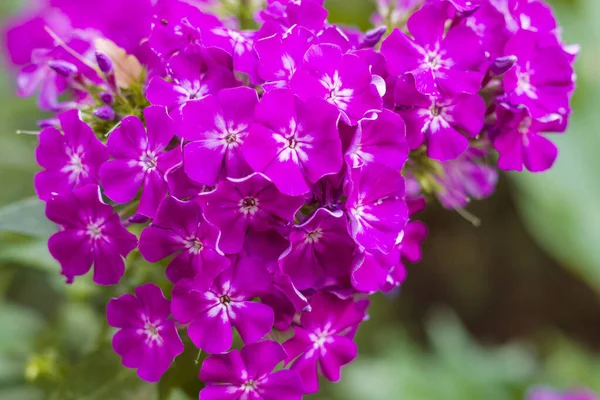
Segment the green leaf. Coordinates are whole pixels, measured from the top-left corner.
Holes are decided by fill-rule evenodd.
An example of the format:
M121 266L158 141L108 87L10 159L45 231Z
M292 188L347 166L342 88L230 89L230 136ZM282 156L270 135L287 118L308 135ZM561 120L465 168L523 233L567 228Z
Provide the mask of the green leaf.
M125 368L121 363L119 358L108 345L91 354L87 356L68 370L62 383L51 395L50 400L130 400L137 399L152 400L157 398L157 385L148 384L137 377L135 370Z
M0 232L14 233L40 237L48 237L56 232L56 226L46 218L44 208L44 203L36 198L32 197L7 205L0 209Z
M11 263L26 266L47 272L56 273L60 270L59 265L51 256L47 248L47 240L35 240L16 243L3 243L0 247L0 263Z

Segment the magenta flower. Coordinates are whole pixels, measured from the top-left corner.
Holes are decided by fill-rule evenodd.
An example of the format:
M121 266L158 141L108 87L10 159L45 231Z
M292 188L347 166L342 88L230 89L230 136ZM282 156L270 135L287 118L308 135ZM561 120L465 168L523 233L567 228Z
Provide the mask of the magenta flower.
M269 29L278 29L282 32L286 32L295 25L304 27L314 33L320 32L323 28L328 12L323 6L323 1L317 0L308 0L304 1L290 0L277 0L275 1L268 1L267 7L259 12L257 15L258 22L263 23L263 27L269 27Z
M48 219L59 225L61 230L49 238L48 247L50 253L61 265L61 274L67 278L67 283L72 283L76 276L85 275L94 264L93 281L100 285L112 285L118 283L124 273L125 267L123 259L137 246L137 238L123 227L117 214L113 212L113 208L102 201L98 185L87 185L72 191L52 196L48 201L46 207L46 215Z
M457 10L462 12L471 11L477 8L482 4L483 0L448 0L451 4L455 6Z
M200 99L209 94L217 94L220 89L234 87L239 85L233 73L231 57L221 50L213 48L203 48L196 45L191 47L175 55L168 61L167 70L171 81L166 81L159 77L155 77L150 80L146 93L148 100L153 104L168 107L174 117L178 118L184 104L189 100Z
M569 100L574 87L571 60L563 48L557 45L549 45L542 34L525 30L520 30L507 43L505 49L505 55L513 55L517 57L517 64L505 74L503 85L506 92L508 101L515 106L522 104L527 107L534 118L549 118L564 117L569 113Z
M421 245L428 233L427 227L422 221L409 221L405 227L400 245L400 252L402 258L412 263L416 263L421 260L422 256Z
M453 27L444 35L447 14L443 9L430 4L413 13L408 22L408 28L413 38L396 29L382 42L381 52L385 56L390 74L395 75L401 75L408 73L414 76L417 90L421 93L428 95L438 94L442 91L450 94L467 93L477 93L481 87L482 75L478 70L485 58L483 49L477 36L469 27L459 25Z
M497 122L498 128L493 137L493 144L499 154L498 167L504 170L511 170L522 171L524 167L533 172L539 172L544 171L552 167L558 155L558 148L541 133L546 132L562 132L565 126L561 118L557 116L558 119L541 122L533 118L529 110L525 107L512 108L502 103L497 109Z
M138 369L138 376L142 379L149 382L158 382L161 377L169 368L174 359L185 350L173 320L169 318L170 314L170 303L164 296L160 288L154 284L150 283L135 288L135 296L128 293L109 301L106 312L109 326L121 329L113 336L112 343L114 351L121 356L122 362L125 367Z
M271 371L286 358L286 353L279 343L267 340L245 346L240 350L233 350L226 354L212 355L205 360L201 368L199 378L207 384L201 391L199 396L200 400L226 400L249 399L256 400L260 399L271 400L301 400L303 392L302 382L296 372L288 370Z
M303 197L293 197L282 194L278 191L274 184L261 174L255 173L245 178L239 179L227 179L220 182L215 191L202 195L202 199L206 204L205 211L207 219L218 227L221 232L218 247L227 254L234 254L240 251L244 243L245 237L249 229L261 231L270 229L279 225L293 222L295 214L304 203Z
M376 119L364 119L359 123L351 143L345 155L346 161L350 167L357 168L374 162L388 166L394 169L401 170L408 158L409 150L406 141L406 129L404 121L396 114L388 110L384 110L379 114L377 114Z
M243 146L243 153L249 165L257 172L261 172L271 179L280 191L287 195L301 195L309 192L310 186L324 176L339 172L342 166L341 144L337 128L338 112L336 108L319 99L312 99L304 103L289 90L275 89L266 93L256 108L256 120Z
M257 287L264 287L262 282L257 282L257 278L262 278L264 274L255 274L251 263L242 268L230 268L219 275L209 290L203 289L204 283L197 280L183 279L175 284L172 294L172 312L176 320L185 324L189 323L188 330L188 335L196 347L211 354L224 352L230 349L232 342L232 327L237 330L242 340L246 344L257 342L265 336L272 328L274 320L273 310L266 305L251 300L257 295Z
M216 96L208 95L202 99L188 102L183 109L182 122L180 126L180 134L182 138L191 142L184 147L184 169L187 175L195 181L212 186L216 184L218 180L226 177L239 178L249 175L252 171L244 159L241 149L254 118L254 110L258 102L256 90L245 87L221 90Z
M298 68L302 65L304 56L307 51L314 42L316 42L316 37L307 29L299 25L295 25L284 33L274 35L257 41L254 46L259 59L258 72L261 78L267 82L262 85L267 91L273 88L287 88L291 79Z
M353 239L349 236L346 219L341 211L333 213L326 209L320 208L306 221L291 231L289 236L290 246L281 256L279 263L283 272L289 276L297 289L301 290L323 287L327 279L335 279L349 274L352 265L355 246Z
M367 249L377 249L387 254L396 243L408 220L408 215L406 203L403 198L404 194L404 180L399 171L377 164L372 164L362 168L350 170L350 184L351 188L346 205L348 216L350 220L350 232L358 244Z
M355 124L369 113L380 111L382 107L382 98L376 86L373 82L373 77L368 66L357 56L353 54L344 54L339 46L329 44L312 45L305 55L303 64L294 75L290 83L291 89L304 100L315 98L322 98L339 109L347 123Z
M294 336L283 344L288 356L286 363L292 362L290 369L299 373L304 384L304 388L307 393L312 393L318 391L317 371L321 372L326 379L335 382L340 379L341 368L352 361L357 356L357 347L353 340L358 325L365 317L364 307L362 307L351 299L343 300L331 294L320 292L311 298L312 311L303 313L299 325L294 327Z
M406 277L406 270L400 259L400 246L396 246L387 255L377 250L365 251L357 257L355 266L352 272L351 281L353 286L357 291L365 293L373 293L379 291L388 292L402 283Z
M63 133L56 128L50 127L43 129L39 136L39 145L36 150L36 160L44 170L36 174L34 182L39 199L47 201L53 193L63 193L75 188L98 181L98 170L103 163L108 160L108 152L105 145L99 141L91 128L81 120L77 110L72 110L59 115L59 119Z
M423 95L416 91L413 78L409 76L404 76L396 82L395 101L406 124L408 145L412 149L416 149L425 141L427 145L427 153L428 157L444 162L457 158L469 149L469 140L464 134L472 138L478 135L483 127L486 105L484 100L478 95L460 94L454 97L443 96L439 97Z
M228 28L224 26L218 26L210 28L202 29L202 43L208 47L215 47L223 50L232 56L233 60L233 70L247 74L253 84L257 84L261 81L258 75L258 58L254 49L254 43L257 38L258 31L242 31Z
M209 288L217 275L229 266L229 261L216 247L219 234L217 228L206 222L199 205L194 201L180 201L172 197L167 197L161 204L151 225L142 231L139 246L140 252L145 259L150 262L157 262L171 255L176 254L167 267L166 274L169 280L175 283L183 278L196 278L197 284L205 289Z
M454 209L465 207L471 199L482 199L491 195L495 189L498 178L498 170L485 163L486 152L475 148L471 148L459 158L443 164L439 176L435 179L440 186L440 190L436 194L441 203L445 208Z
M596 394L589 390L585 389L576 389L563 392L556 391L549 388L543 387L539 387L531 391L527 396L527 400L599 400L600 398Z
M128 203L134 199L141 187L142 191L138 212L149 217L153 217L160 203L166 196L168 192L168 186L164 177L167 170L178 163L179 151L168 152L164 151L174 137L174 129L173 122L164 107L155 106L144 109L145 129L143 123L137 116L130 116L123 119L118 127L110 133L107 143L108 149L113 160L106 163L100 168L100 180L105 194L112 200L121 204Z

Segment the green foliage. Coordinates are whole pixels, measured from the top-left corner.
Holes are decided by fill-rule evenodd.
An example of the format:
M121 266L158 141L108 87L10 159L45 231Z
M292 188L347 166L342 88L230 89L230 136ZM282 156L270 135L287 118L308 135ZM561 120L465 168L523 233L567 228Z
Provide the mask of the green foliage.
M44 204L38 198L31 197L6 206L0 209L0 232L13 233L41 237L48 237L56 231L56 226L45 217Z
M399 335L397 331L381 331L373 340L378 346L374 356L361 356L345 372L342 383L335 387L339 399L356 400L362 399L379 400L389 399L424 400L436 399L453 400L477 399L496 400L518 399L532 379L536 366L533 356L526 348L516 344L490 349L482 347L472 339L452 314L442 312L430 320L427 331L431 346L428 352L403 334Z

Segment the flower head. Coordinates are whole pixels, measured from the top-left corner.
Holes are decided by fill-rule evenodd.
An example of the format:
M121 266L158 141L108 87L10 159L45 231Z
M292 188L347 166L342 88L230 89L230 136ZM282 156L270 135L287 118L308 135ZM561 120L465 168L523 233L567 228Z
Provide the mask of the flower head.
M67 283L72 283L74 277L86 274L94 264L93 282L102 285L112 285L117 283L123 275L125 268L123 259L137 246L137 238L125 229L121 223L118 214L114 213L112 207L102 202L98 185L85 185L80 188L61 194L53 195L48 201L46 207L46 217L60 226L61 230L50 237L48 244L49 252L61 265L62 273L67 279Z
M170 303L164 296L160 288L150 283L135 288L135 296L131 294L125 294L117 298L110 300L107 306L107 319L110 326L121 329L113 336L112 344L116 353L120 355L124 366L138 369L138 375L141 379L151 382L157 382L170 366L174 359L183 352L184 348L173 320L169 318L170 314Z
M302 382L295 371L286 370L272 371L277 365L286 358L286 353L279 343L267 340L245 346L240 350L233 350L226 354L212 355L205 360L201 368L199 378L206 383L206 387L200 391L200 400L210 400L218 398L226 400L243 399L258 399L301 400L303 392Z
M229 179L221 181L215 191L203 194L202 199L206 204L205 208L206 218L221 230L219 246L225 253L234 254L240 251L244 243L245 237L249 230L255 230L262 231L293 222L294 216L305 201L300 197L294 197L285 195L279 192L273 183L268 180L264 175L255 173L245 178L239 179Z
M310 300L312 311L303 313L299 325L294 328L294 336L283 344L288 356L286 363L291 362L291 370L298 372L303 380L305 390L310 393L316 392L318 388L317 371L321 372L326 379L336 382L340 379L342 367L352 361L357 356L357 347L353 340L357 325L365 318L364 307L351 299L343 300L331 294L319 293Z
M215 185L219 179L228 177L239 178L249 175L252 171L244 159L241 150L254 118L254 110L259 99L255 90L244 87L221 90L216 96L210 95L202 99L188 102L183 109L183 116L179 131L182 138L191 142L184 146L184 169L187 175L195 181L208 185Z
M48 200L53 193L63 193L86 184L97 183L98 179L98 172L101 165L108 160L108 152L105 146L99 141L91 128L81 120L77 110L71 110L59 115L62 132L53 127L48 127L42 130L39 137L40 144L36 150L36 161L45 169L36 174L35 181L36 191L41 200Z
M182 323L189 323L187 332L194 345L200 349L212 354L217 353L222 353L230 349L232 342L232 328L236 328L244 343L248 344L256 342L263 338L272 328L274 320L273 310L266 305L251 300L257 295L257 287L262 287L263 283L257 282L257 278L265 275L255 273L251 268L242 268L238 267L223 271L208 290L204 289L204 283L197 280L182 279L174 286L172 294L172 311L176 320Z
M484 59L484 52L478 37L468 26L454 26L444 33L445 25L448 16L443 8L432 5L427 5L411 15L408 21L408 28L413 38L396 29L384 40L381 50L387 61L389 72L393 75L401 75L408 73L414 76L417 90L422 94L431 95L437 95L441 91L452 94L465 93L476 93L481 87L482 75L478 70Z
M336 108L323 100L314 98L304 102L287 89L275 89L266 93L259 103L256 110L256 119L243 146L243 153L249 165L257 172L261 172L274 182L279 191L287 195L301 195L310 191L310 186L324 176L339 172L342 166L341 144L337 127L339 114Z
M139 246L141 254L148 262L157 262L171 255L176 254L167 267L166 274L170 281L176 282L183 278L197 278L198 285L202 284L205 289L209 288L218 274L229 266L229 260L216 248L219 235L219 231L205 220L198 203L194 201L179 201L171 196L163 200L151 225L142 231Z
M138 212L149 217L153 217L160 203L167 195L168 187L164 176L167 170L178 163L179 151L164 152L174 136L174 126L164 107L154 106L144 109L145 128L143 123L137 116L130 116L123 119L118 127L110 133L107 143L108 150L113 159L102 166L100 170L100 181L106 195L112 200L118 203L127 203L134 199L142 187Z

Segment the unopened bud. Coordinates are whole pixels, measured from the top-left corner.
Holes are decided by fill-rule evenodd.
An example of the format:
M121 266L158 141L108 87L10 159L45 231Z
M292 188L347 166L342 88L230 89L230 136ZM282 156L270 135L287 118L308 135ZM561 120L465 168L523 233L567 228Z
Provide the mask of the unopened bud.
M103 120L110 121L114 120L114 119L116 115L115 111L109 106L102 106L93 111L93 115L98 118Z
M103 73L108 74L112 72L113 70L113 64L109 57L104 54L100 52L96 52L95 55L98 66Z
M110 93L106 92L102 92L99 96L102 102L108 105L111 105L114 101L114 96Z
M517 57L513 55L508 55L510 56L505 56L499 57L494 60L490 66L490 71L495 75L501 75L505 73L513 67L517 61Z
M77 67L73 64L69 62L62 60L51 60L48 62L48 66L57 73L62 76L66 78L71 78L75 76L78 72Z
M371 48L377 45L377 44L385 34L387 31L387 26L380 26L366 32L361 40L360 47L363 48Z

